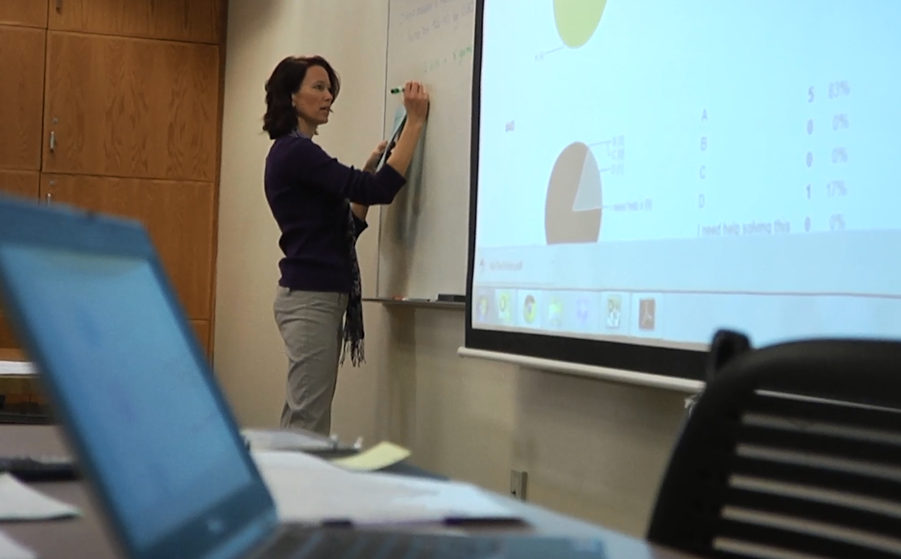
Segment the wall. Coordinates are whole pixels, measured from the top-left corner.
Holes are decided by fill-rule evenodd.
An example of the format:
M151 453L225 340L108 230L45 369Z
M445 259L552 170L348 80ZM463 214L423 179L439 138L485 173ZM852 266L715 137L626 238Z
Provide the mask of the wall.
M643 535L657 487L683 414L682 394L563 376L456 357L455 350L463 341L463 315L460 311L392 309L366 303L367 363L361 370L347 367L340 372L333 430L346 441L362 435L368 444L386 438L410 447L420 465L500 492L506 491L511 467L529 472L528 500L636 535ZM264 81L278 60L287 54L319 52L331 60L343 77L342 90L332 122L323 129L319 140L326 150L345 162L360 164L381 136L387 1L232 0L229 9L217 291L215 368L243 426L276 426L283 396L285 360L270 308L278 275L277 233L262 195L262 165L270 141L260 132ZM366 295L373 295L376 273L375 230L362 236L359 247ZM378 211L370 211L370 224L377 228Z

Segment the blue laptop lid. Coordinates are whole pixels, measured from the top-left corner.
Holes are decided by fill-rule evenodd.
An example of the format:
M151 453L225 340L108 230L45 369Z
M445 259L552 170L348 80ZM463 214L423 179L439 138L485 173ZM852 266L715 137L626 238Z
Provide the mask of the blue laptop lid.
M125 552L131 557L150 559L176 557L234 557L273 531L277 521L274 504L242 441L238 428L144 228L140 224L56 206L48 207L0 197L0 302L31 359L35 362L54 415L64 428L72 448Z

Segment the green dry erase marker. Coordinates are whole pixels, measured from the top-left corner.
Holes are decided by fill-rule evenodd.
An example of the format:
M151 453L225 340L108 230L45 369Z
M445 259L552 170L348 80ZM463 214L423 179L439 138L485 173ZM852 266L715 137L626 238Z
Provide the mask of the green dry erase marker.
M397 94L403 92L403 87L395 87L390 90L391 95L392 94Z

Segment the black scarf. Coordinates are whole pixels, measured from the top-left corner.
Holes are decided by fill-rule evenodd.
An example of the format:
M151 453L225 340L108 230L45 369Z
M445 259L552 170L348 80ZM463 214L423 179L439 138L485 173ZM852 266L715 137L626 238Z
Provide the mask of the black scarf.
M343 331L343 341L340 359L340 364L343 364L348 350L350 351L352 364L358 367L364 360L364 343L363 312L360 268L355 247L357 237L354 217L349 200L343 200L347 218L345 230L346 246L350 257L352 283L345 312L345 317ZM295 130L292 135L299 137L306 138L299 130Z
M355 222L350 202L346 201L347 214L346 241L349 253L351 265L352 283L345 314L345 316L341 362L343 364L346 352L349 347L353 366L359 366L364 360L364 343L363 312L361 282L361 276L355 246L357 236Z

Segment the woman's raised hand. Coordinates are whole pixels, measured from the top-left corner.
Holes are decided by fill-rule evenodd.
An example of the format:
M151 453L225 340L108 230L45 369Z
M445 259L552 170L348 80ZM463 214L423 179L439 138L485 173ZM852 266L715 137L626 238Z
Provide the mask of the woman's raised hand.
M403 102L409 119L421 123L425 121L428 115L430 102L430 98L425 86L421 83L417 81L409 81L405 84L403 92L404 98Z

